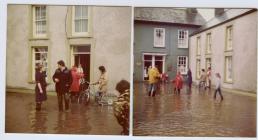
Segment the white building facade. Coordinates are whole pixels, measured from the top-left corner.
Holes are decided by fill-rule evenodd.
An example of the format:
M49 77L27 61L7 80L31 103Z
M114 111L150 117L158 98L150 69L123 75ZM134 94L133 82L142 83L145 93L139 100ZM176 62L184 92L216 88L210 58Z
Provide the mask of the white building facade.
M57 68L57 61L64 60L69 69L71 66L81 64L86 75L86 79L91 82L96 82L100 75L98 67L102 65L106 67L108 76L108 88L109 92L115 92L115 87L116 83L123 79L130 81L130 63L131 29L131 7L111 7L89 6L61 6L39 5L8 5L7 32L7 56L6 83L7 89L34 89L35 85L35 80L34 76L36 63L43 63L47 72L48 91L54 91L54 84L52 80L52 76Z
M211 67L212 71L212 85L216 84L215 83L215 73L220 73L222 80L222 87L224 88L243 91L249 92L256 93L257 85L257 16L257 10L251 9L229 9L219 16L221 17L216 17L201 28L198 32L194 33L190 36L189 57L190 62L189 65L192 71L192 76L195 83L199 82L201 72L201 68L207 70L208 67Z

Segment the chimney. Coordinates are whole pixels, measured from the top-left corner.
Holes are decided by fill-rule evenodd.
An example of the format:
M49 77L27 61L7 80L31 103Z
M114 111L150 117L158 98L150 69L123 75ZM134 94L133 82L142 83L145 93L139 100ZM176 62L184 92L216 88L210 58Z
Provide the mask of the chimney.
M187 8L187 13L190 14L197 14L197 9L195 8Z
M224 8L215 8L215 17L220 16L224 13Z

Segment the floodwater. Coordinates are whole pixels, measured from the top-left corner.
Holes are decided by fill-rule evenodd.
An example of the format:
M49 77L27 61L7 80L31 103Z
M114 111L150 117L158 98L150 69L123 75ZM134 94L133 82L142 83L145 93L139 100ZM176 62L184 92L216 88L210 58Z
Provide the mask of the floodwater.
M192 93L188 93L187 89L183 89L180 95L175 94L172 92L172 88L170 84L165 84L161 85L158 95L154 97L148 97L146 91L147 85L143 83L134 83L134 98L133 131L133 135L142 136L204 136L208 137L212 136L235 137L256 137L256 97L253 97L230 93L222 92L224 99L222 102L219 95L215 101L213 97L215 90L199 90L193 86Z
M86 106L76 103L72 103L69 112L58 112L57 97L55 96L48 96L48 100L42 105L42 111L36 111L35 109L34 94L14 93L7 93L6 98L6 124L5 133L30 133L65 134L78 134L101 135L121 135L122 127L118 123L114 115L112 106L102 106L92 103Z

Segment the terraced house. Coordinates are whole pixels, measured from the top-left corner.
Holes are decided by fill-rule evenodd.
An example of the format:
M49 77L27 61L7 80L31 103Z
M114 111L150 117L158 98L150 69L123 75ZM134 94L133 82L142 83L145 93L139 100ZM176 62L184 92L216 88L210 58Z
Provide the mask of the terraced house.
M211 66L212 72L212 84L216 83L215 82L215 73L220 73L222 80L222 87L226 89L251 92L256 94L257 86L257 20L257 9L216 9L214 18L213 18L202 26L202 27L190 35L190 39L189 54L190 61L189 66L192 68L193 80L197 83L200 77L201 69L206 69Z
M145 81L144 76L147 72L149 67L155 66L159 69L160 73L167 73L170 78L174 78L177 71L181 71L184 76L187 72L189 61L188 55L189 53L189 35L195 31L202 26L205 22L204 18L198 13L197 9L193 8L192 9L182 8L135 8L134 23L135 26L134 31L134 81Z
M35 83L35 67L36 63L43 63L47 72L47 80L50 85L47 88L48 91L54 91L54 84L51 79L57 66L57 61L64 60L69 69L71 66L81 64L88 81L93 82L97 81L99 74L98 66L103 65L107 68L109 82L108 86L109 92L115 92L115 84L122 79L129 80L130 71L130 63L131 17L131 7L112 7L90 6L61 6L39 5L8 5L7 56L6 83L7 91L22 89L34 89Z

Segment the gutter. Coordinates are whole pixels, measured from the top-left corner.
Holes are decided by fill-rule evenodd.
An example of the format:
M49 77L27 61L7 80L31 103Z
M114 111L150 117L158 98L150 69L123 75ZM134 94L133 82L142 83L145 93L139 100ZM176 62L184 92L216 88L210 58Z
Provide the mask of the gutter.
M164 25L168 25L181 26L196 27L200 28L202 25L191 24L179 23L170 22L156 21L142 20L135 19L134 22L134 24L139 23L150 24L154 24L159 25L157 24L161 25L160 24Z

